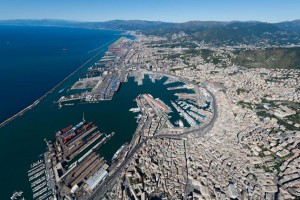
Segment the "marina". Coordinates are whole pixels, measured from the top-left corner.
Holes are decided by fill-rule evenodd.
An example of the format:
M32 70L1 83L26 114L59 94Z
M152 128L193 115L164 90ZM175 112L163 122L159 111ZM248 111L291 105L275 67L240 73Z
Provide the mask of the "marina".
M43 160L40 160L36 162L32 164L31 165L30 171L29 169L28 172L29 181L31 186L33 195L32 198L35 199L49 199L47 198L53 199L51 195L52 193L53 195L53 191L50 186L51 176L49 176L49 172L47 171L46 166ZM48 193L45 192L49 191L48 192Z
M44 177L42 177L32 182L31 185L32 189L34 187L45 180L47 179Z
M19 196L20 197L21 197L23 193L24 192L20 191L18 192L14 192L12 196L9 198L12 200L17 200ZM23 197L23 199L24 199L24 198Z

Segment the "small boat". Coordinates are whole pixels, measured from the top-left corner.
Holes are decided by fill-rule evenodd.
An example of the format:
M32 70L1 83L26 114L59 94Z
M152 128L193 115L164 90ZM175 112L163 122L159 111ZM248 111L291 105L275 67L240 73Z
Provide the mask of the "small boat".
M67 106L73 106L75 104L73 103L68 103L63 105Z
M16 190L10 198L12 200L16 200L18 196L19 197L22 196L23 192L23 191L16 192Z

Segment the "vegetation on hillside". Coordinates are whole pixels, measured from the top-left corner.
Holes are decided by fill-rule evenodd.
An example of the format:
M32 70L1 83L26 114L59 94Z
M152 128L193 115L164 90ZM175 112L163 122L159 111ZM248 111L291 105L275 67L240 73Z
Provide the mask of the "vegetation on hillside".
M236 56L236 58L232 60L235 64L246 67L261 68L277 68L292 69L292 68L296 69L300 69L300 48L271 48L273 49L257 50L245 50L237 51L235 52Z

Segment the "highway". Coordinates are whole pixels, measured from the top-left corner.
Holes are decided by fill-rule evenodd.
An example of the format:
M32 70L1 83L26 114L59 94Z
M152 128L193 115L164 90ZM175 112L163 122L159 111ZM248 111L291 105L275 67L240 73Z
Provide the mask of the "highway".
M213 127L218 115L216 100L214 95L207 89L208 93L211 95L212 99L212 103L211 107L212 107L213 116L210 122L199 128L186 131L180 134L170 134L158 135L146 138L145 138L140 142L134 146L124 160L112 175L109 175L96 189L88 199L91 200L97 200L104 196L107 191L112 187L116 180L120 177L119 175L124 169L131 160L135 153L139 151L143 144L147 142L148 140L157 139L163 139L167 138L172 139L181 139L185 137L189 134L197 134L197 137L203 136L210 131Z

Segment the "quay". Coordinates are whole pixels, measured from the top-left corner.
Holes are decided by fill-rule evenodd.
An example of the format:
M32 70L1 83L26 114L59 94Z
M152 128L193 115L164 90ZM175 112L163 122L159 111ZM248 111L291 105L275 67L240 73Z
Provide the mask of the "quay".
M100 55L103 51L104 50L100 50L100 51L74 71L66 77L60 82L56 85L50 90L41 97L35 101L33 103L17 113L11 117L0 123L0 128L4 127L6 125L24 114L33 108L43 100L50 94L52 93L68 79L88 64L95 58ZM100 47L98 48L102 48L112 42L114 40L111 40Z
M45 168L33 166L36 168L30 170L31 184L34 191L34 198L48 198L47 194L55 199L100 199L114 183L118 179L120 174L131 160L136 152L145 144L150 140L166 138L178 140L184 139L189 134L202 134L210 129L215 118L214 107L215 102L212 102L211 111L201 111L201 115L196 114L201 107L198 103L201 97L197 94L191 94L179 93L182 97L180 101L172 101L170 105L155 97L150 94L141 94L137 96L135 100L139 111L138 125L132 138L130 144L123 144L115 154L110 163L99 154L99 148L114 136L113 132L107 135L99 131L102 129L92 122L87 122L84 118L75 125L69 125L56 132L54 141L46 141L48 146L47 151L44 155L45 161ZM121 82L127 81L128 76L134 76L138 84L142 84L145 73L150 75L152 82L165 76L168 78L165 84L181 81L181 79L171 75L158 72L151 72L144 70L135 70L137 71L126 70L122 59L129 57L131 53L130 48L131 42L124 39L120 39L111 46L102 59L89 68L85 74L87 78L78 80L76 87L91 88L91 90L82 93L67 97L62 97L57 101L62 104L71 101L82 101L91 102L105 100L109 100L113 98L113 94L119 90ZM190 89L199 90L198 86L186 81L184 86L169 87L170 90L183 89ZM170 120L173 111L181 112L180 123L174 124ZM205 116L201 118L204 113L211 113L210 117ZM199 126L197 123L200 119L204 121ZM182 120L186 126L188 122L191 127L184 127ZM45 184L44 175L46 179L47 184ZM96 74L91 72L96 71Z

